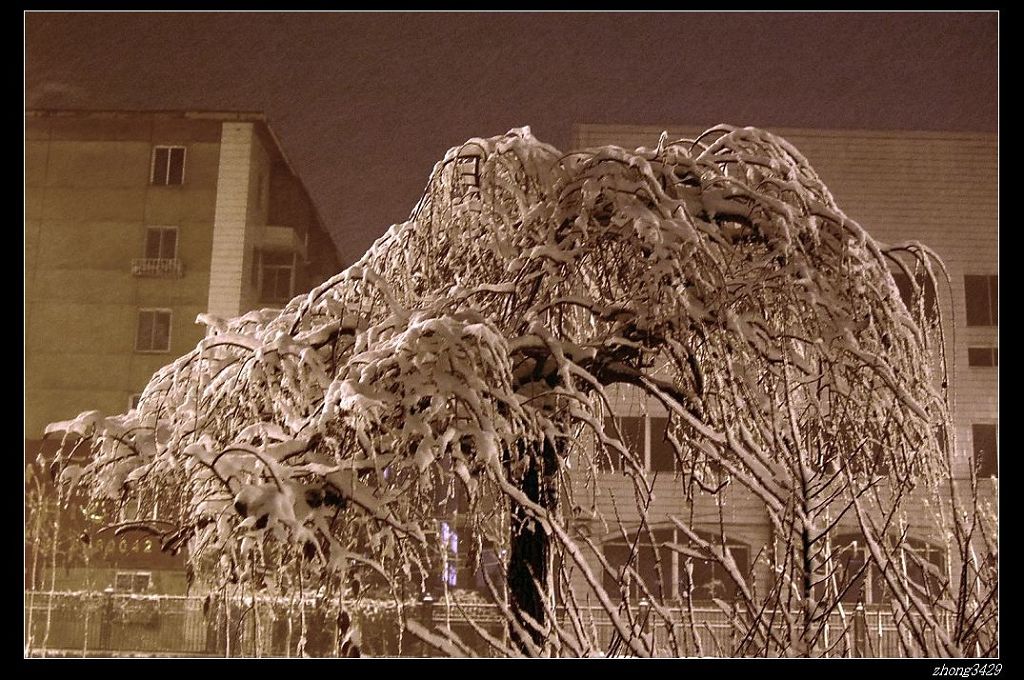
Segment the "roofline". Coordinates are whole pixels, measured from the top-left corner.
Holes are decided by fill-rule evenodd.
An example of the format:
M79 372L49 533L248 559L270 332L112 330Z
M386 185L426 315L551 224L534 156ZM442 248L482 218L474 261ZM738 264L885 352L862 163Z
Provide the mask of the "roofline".
M36 118L55 117L83 117L112 118L129 117L137 115L145 115L194 119L257 122L266 122L266 115L261 111L190 110L180 109L52 109L41 108L37 109L26 109L26 117Z
M836 128L807 128L764 125L757 127L785 138L789 135L824 137L868 137L900 139L914 138L927 139L980 139L993 140L998 138L998 134L994 132L949 130L945 131ZM677 132L681 131L698 134L723 123L702 127L691 124L645 124L576 122L572 129L574 137L584 130L605 131L620 130L643 134L652 134L654 144L662 131ZM736 125L741 128L746 126Z

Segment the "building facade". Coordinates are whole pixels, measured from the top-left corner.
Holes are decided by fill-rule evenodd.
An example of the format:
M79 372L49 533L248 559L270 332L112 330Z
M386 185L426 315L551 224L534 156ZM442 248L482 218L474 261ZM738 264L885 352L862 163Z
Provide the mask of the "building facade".
M973 465L978 474L983 499L993 500L997 473L998 381L998 161L995 134L770 129L800 150L830 189L840 209L880 241L891 244L917 240L936 251L949 277L933 292L942 314L953 402L954 474L965 487ZM631 390L612 390L614 418L628 445L643 456L650 471L659 473L649 514L656 544L686 543L686 537L670 522L671 515L691 517L694 526L716 536L723 526L736 562L760 582L753 557L772 543L772 531L762 503L744 488L731 490L721 508L707 496L687 500L679 483L673 483L674 464L671 446L664 439L668 419L663 407ZM680 555L662 551L663 576L658 575L642 551L634 564L645 581L664 583L665 596L680 596L692 579L694 598L710 603L713 597L729 600L735 586L716 564L695 563L688 577ZM668 130L668 141L697 138L704 130L695 127L583 124L576 126L572 149L614 145L626 148L655 147L663 130ZM926 560L939 564L945 556L923 497L911 499L909 544ZM601 516L611 517L632 504L632 482L619 471L602 475L594 501ZM621 532L602 537L603 527L594 526L594 535L612 566L625 563L633 549ZM880 575L868 573L857 591L851 590L845 599L879 605L885 597ZM848 546L853 564L865 548L854 519L836 526L834 543ZM617 590L606 571L606 586Z
M338 271L337 253L310 197L262 113L233 112L47 111L27 111L25 122L25 420L26 463L34 462L46 424L94 409L112 415L131 409L153 372L194 347L205 335L205 325L195 323L200 312L229 318L255 308L277 307ZM171 568L174 579L182 579L180 560L169 560L146 537L107 537L90 545L95 566L112 567L99 585L140 589L144 583L118 572L125 566ZM178 589L176 582L150 585L164 591ZM85 521L65 514L64 522Z

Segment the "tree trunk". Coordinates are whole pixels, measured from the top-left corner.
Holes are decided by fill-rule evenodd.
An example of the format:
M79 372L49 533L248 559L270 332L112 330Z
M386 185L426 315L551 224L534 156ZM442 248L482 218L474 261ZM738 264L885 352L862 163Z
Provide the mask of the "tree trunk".
M529 654L530 642L538 646L543 644L543 632L534 626L545 627L547 616L543 601L550 590L550 539L538 523L530 518L525 508L513 502L511 512L510 553L507 576L509 603L517 623L530 639L525 640L514 624L509 624L510 638L521 652ZM520 453L528 458L529 466L519 482L520 488L531 501L548 510L556 510L558 497L555 481L559 458L556 444L546 437L542 445L522 444Z

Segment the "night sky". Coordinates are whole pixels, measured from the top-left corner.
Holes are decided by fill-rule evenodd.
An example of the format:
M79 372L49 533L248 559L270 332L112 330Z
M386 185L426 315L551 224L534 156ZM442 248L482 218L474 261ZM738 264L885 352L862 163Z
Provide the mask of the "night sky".
M258 110L265 111L293 165L312 195L347 265L392 223L408 217L434 164L446 150L470 137L500 134L515 126L530 125L536 137L564 149L576 122L710 126L719 122L764 127L997 131L997 15L993 13L811 14L751 13L489 14L31 13L26 16L26 106L30 108Z

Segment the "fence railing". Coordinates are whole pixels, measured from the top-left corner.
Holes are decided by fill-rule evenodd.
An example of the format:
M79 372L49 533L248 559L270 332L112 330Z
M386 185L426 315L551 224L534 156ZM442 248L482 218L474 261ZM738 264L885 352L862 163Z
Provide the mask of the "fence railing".
M332 656L341 655L337 601L297 600L286 598L222 598L214 594L203 596L146 595L114 592L68 592L26 591L25 596L25 655L30 656L217 656L245 657ZM363 602L355 612L356 624L362 631L364 652L371 655L402 656L401 637L394 602ZM423 650L410 646L407 638L405 655L416 655ZM412 617L421 611L413 606Z
M92 593L28 592L25 597L25 653L32 655L79 655L83 656L128 654L151 655L205 655L211 652L207 647L207 622L202 609L202 600L198 598L167 596L143 596L124 594Z
M149 595L109 592L55 592L27 591L25 595L25 654L35 656L229 656L252 657L283 656L342 656L345 623L340 622L338 601L238 597ZM403 631L399 620L411 618L432 627L447 627L480 656L488 656L492 650L469 623L469 619L498 639L504 636L504 623L497 608L490 604L460 603L458 607L443 602L398 604L390 601L363 601L349 608L362 635L361 653L376 656L421 656L435 653ZM633 631L645 639L644 646L659 656L730 656L744 637L733 616L716 608L700 608L693 611L669 610L669 616L638 618ZM834 612L824 627L824 639L831 656L899 657L905 654L892 613L886 610L862 609ZM597 654L629 655L629 648L602 609L582 609L577 623L583 626ZM748 655L759 655L757 647L749 647Z
M132 275L142 277L163 277L180 278L183 274L183 265L181 260L176 258L137 258L132 260L131 265Z
M656 656L709 657L781 655L777 644L770 644L766 650L733 615L714 607L694 607L692 620L686 609L668 610L668 616L638 616L633 629L637 638L645 638L644 648L653 649ZM878 607L833 611L826 621L820 622L821 636L813 654L835 657L903 657L909 652L901 643L900 633L892 611ZM604 612L595 612L591 624L596 632L597 647L602 650L618 650L618 654L629 655L629 647ZM771 628L781 641L786 639L784 622L779 615Z

